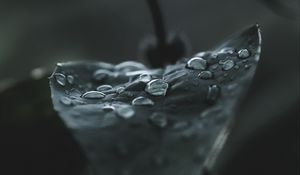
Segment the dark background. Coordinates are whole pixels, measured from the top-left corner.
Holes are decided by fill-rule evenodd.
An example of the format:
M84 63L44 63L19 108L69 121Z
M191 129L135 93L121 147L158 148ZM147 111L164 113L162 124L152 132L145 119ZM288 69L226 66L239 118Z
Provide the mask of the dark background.
M71 151L68 144L75 145L72 141L66 142L56 141L55 136L66 131L54 129L43 120L43 124L35 123L31 125L25 125L26 119L20 121L18 117L8 124L6 119L16 115L10 112L18 109L18 104L30 103L38 95L44 95L49 98L46 104L51 105L49 91L36 93L38 89L31 88L31 84L12 85L11 82L27 80L32 69L43 66L51 72L56 62L75 60L96 60L116 63L130 59L143 61L139 47L142 41L153 32L152 20L146 2L142 0L79 0L75 1L65 0L54 1L42 0L30 0L26 1L16 0L0 0L0 113L1 129L10 127L20 131L22 127L26 128L26 137L20 138L19 132L2 132L6 138L14 138L0 141L2 151L8 154L0 161L7 161L11 170L22 167L24 174L38 174L42 171L66 174L61 172L63 168L72 169L78 161L74 163L52 165L58 170L54 172L48 162L40 163L48 159L70 161L63 152L69 150L70 154L76 153L77 148ZM247 26L257 23L261 24L263 40L261 60L254 81L246 98L241 105L238 122L224 152L227 164L224 171L228 174L281 174L294 175L298 174L299 150L299 0L293 0L198 0L160 0L161 6L168 31L182 33L189 42L190 54L209 49L231 34L242 29ZM42 137L46 143L37 148L36 139ZM38 164L40 171L29 170L23 167L30 167ZM30 148L29 154L24 153L29 149L13 150L21 147ZM70 135L66 134L60 140L68 140ZM51 128L51 134L48 133L47 127ZM55 146L51 145L54 141L58 142ZM37 106L28 106L31 110ZM9 85L14 88L6 90ZM55 153L55 158L49 156ZM63 145L62 149L55 150ZM7 106L12 106L8 111Z

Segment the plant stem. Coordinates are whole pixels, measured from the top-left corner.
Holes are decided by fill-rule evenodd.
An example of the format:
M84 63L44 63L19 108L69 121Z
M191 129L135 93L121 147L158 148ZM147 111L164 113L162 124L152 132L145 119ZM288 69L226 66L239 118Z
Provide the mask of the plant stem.
M157 43L159 47L164 47L166 44L166 33L165 29L164 22L161 11L158 1L159 0L147 0L148 5L150 9L152 16L155 33L155 34L157 38L158 43Z

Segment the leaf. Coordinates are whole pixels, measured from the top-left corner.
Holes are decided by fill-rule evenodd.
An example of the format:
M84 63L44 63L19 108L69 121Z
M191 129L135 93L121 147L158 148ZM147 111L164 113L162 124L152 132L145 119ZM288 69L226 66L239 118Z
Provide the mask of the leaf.
M53 106L84 150L95 174L113 175L119 174L168 175L186 175L203 174L207 171L211 171L216 160L230 131L230 127L234 121L235 110L241 97L245 94L253 76L259 59L261 40L259 27L255 25L232 37L211 51L201 52L189 58L184 58L173 65L169 65L161 69L150 69L140 63L130 61L114 65L107 63L70 62L58 64L50 79Z

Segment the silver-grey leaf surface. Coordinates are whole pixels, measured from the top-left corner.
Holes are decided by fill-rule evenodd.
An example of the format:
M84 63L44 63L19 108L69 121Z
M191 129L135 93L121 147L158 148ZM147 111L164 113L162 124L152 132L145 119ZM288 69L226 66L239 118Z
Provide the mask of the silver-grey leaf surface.
M211 51L197 53L193 56L179 60L176 64L159 69L151 69L138 62L127 62L118 64L77 62L59 63L50 79L50 83L54 107L83 149L91 164L93 173L99 175L200 175L204 172L211 169L230 131L230 127L234 120L234 112L240 99L245 93L254 74L259 59L261 39L259 26L255 25L232 37Z

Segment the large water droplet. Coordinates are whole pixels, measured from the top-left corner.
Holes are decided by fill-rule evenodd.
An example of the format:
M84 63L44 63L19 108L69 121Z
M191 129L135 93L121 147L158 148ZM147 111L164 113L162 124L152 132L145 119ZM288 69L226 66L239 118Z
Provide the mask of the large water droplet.
M65 105L68 106L72 105L72 100L70 98L62 96L60 99L60 102Z
M235 64L233 60L227 60L223 63L222 68L222 69L226 71L232 69L233 68Z
M250 55L250 53L248 49L242 49L238 51L238 57L242 59L248 58Z
M141 97L138 97L132 100L132 105L147 105L151 106L155 104L154 103L151 99L145 97L139 96Z
M157 96L165 96L168 88L168 82L167 84L164 80L160 79L154 79L147 83L146 88L145 86L145 91L152 95Z
M211 79L213 77L213 73L209 71L203 71L199 73L198 77L202 79Z
M54 76L56 80L56 81L59 85L64 86L66 85L66 78L64 74L60 73L55 73Z
M135 112L131 106L127 105L120 105L122 106L118 106L116 109L116 112L118 116L124 119L128 119L133 117L135 114Z
M142 82L147 83L150 81L151 81L152 78L151 75L147 74L142 74L140 75L138 80Z
M74 76L70 75L67 76L67 81L69 84L73 84L74 82Z
M105 94L101 92L97 91L87 91L89 92L85 92L82 96L82 98L91 99L101 99L105 97Z
M210 104L211 103L215 102L218 98L220 94L220 89L218 85L212 85L210 86L209 87L207 96L207 100Z
M93 75L93 78L98 81L101 81L106 78L113 74L112 72L104 69L99 69L95 71Z
M98 91L103 92L108 91L113 89L114 88L110 85L101 85L96 88L97 90Z
M167 126L168 122L167 121L167 117L163 114L159 113L156 113L152 114L149 118L149 122L153 125L160 128L165 128Z
M207 61L200 57L196 57L192 58L187 62L186 67L191 69L200 70L205 70L207 66Z

